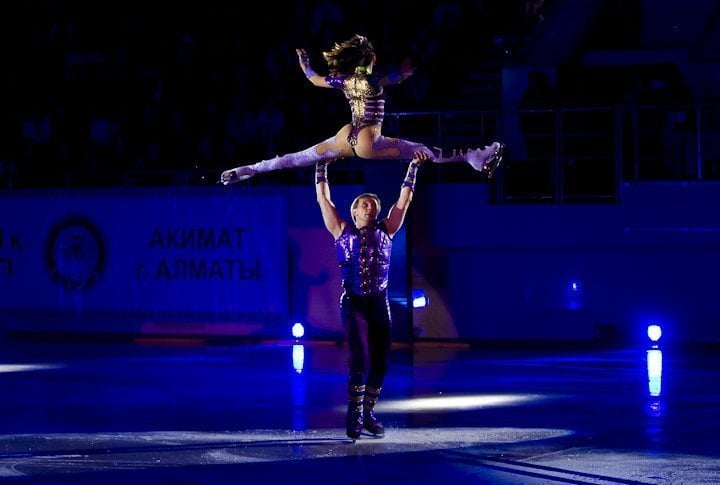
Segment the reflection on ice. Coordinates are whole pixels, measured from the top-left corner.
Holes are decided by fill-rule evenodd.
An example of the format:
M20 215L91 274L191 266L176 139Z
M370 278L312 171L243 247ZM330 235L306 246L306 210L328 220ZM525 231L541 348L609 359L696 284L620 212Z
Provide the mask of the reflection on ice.
M654 348L647 351L647 360L648 382L650 396L660 396L661 392L662 370L662 351L658 349Z

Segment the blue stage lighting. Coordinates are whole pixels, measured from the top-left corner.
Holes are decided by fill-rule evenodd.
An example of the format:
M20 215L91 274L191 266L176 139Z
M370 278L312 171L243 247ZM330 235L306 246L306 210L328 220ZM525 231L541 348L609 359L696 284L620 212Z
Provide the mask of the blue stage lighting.
M566 288L566 293L564 296L567 308L571 310L578 310L583 308L583 302L584 298L582 285L580 280L570 280Z
M297 322L292 327L292 334L294 338L298 339L303 337L304 335L304 327L301 323Z
M304 367L304 346L300 344L294 344L292 348L292 354L293 368L298 374L301 373Z
M414 289L413 292L413 308L422 308L426 307L429 303L429 299L424 295L424 290L420 290Z
M656 397L661 395L662 373L662 351L658 349L651 349L647 351L647 360L648 382L649 392L650 396Z
M648 337L652 342L656 342L660 339L662 335L662 331L660 326L655 324L652 324L647 327L647 333Z

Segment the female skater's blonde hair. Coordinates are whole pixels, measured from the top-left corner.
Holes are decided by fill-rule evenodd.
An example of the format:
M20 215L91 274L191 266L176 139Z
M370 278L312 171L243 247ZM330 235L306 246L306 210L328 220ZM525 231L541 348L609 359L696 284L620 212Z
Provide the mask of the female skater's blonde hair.
M330 76L345 75L351 75L356 72L356 68L361 67L365 68L371 65L375 58L375 52L372 44L366 37L356 34L349 39L341 43L335 43L331 50L321 53L328 64Z

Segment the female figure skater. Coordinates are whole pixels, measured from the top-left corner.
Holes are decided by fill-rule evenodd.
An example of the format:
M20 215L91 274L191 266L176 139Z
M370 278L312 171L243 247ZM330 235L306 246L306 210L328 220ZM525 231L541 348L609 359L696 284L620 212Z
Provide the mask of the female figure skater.
M439 148L434 151L422 144L403 139L382 136L385 98L384 86L398 84L414 73L408 62L402 65L401 72L383 76L373 73L376 60L374 48L367 38L357 34L344 42L335 44L332 50L322 53L329 67L329 76L318 75L310 66L308 53L303 49L297 49L299 64L308 80L317 87L341 89L348 100L351 112L351 122L340 129L335 136L304 150L224 171L221 175L220 182L226 185L243 181L259 173L288 168L312 166L319 162L329 162L337 159L355 156L366 159L387 159L410 160L418 150L425 153L431 161L436 163L455 162L468 162L475 169L491 177L501 162L505 146L497 141L481 149L469 149L465 153L454 151L452 156L445 157Z

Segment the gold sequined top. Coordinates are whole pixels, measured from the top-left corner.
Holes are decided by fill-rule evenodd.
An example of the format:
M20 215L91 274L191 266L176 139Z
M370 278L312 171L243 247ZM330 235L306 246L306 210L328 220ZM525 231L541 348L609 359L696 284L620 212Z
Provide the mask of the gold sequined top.
M326 82L333 87L342 90L349 103L352 118L351 122L352 128L349 138L351 145L355 145L357 141L357 134L362 127L374 125L381 125L383 121L385 112L385 97L383 89L379 82L380 76L372 74L359 73L348 76L326 76Z

